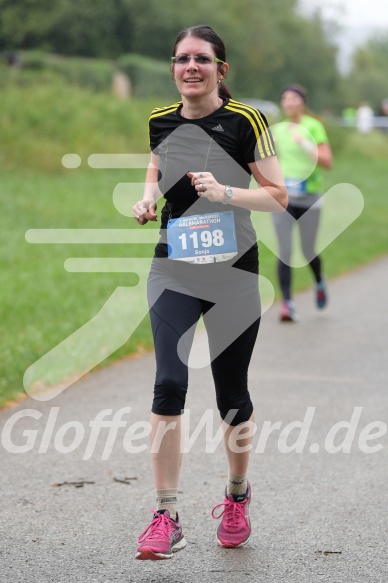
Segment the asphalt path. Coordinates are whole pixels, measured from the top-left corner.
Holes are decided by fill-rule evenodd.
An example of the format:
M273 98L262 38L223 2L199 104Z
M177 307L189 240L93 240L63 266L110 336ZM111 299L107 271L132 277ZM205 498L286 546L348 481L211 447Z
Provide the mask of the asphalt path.
M254 437L249 476L253 492L251 511L253 530L251 541L244 548L231 550L219 548L214 540L217 523L211 516L212 507L222 501L226 475L226 461L222 443L217 443L218 419L209 367L191 370L187 408L187 438L179 494L179 509L188 546L169 561L135 561L137 538L151 518L154 495L147 432L154 371L153 353L128 359L88 375L54 398L42 402L31 398L0 412L1 441L0 446L0 582L5 583L146 583L234 583L241 582L292 583L386 583L388 579L388 484L388 404L387 311L388 257L330 282L330 306L321 312L315 308L311 289L296 296L300 323L282 324L278 321L279 304L272 305L264 315L250 370L250 389L255 406L257 432ZM197 350L205 350L206 335L199 332ZM99 427L98 418L109 426Z

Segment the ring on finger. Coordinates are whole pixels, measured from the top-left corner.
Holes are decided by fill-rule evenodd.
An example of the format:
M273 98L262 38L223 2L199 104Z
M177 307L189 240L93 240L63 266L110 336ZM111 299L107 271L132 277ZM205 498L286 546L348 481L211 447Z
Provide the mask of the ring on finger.
M201 192L205 191L204 190L203 185L201 182L199 186Z

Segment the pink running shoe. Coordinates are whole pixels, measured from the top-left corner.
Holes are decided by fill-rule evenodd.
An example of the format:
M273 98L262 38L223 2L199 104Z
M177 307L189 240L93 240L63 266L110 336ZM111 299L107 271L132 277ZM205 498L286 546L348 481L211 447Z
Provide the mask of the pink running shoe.
M224 502L214 507L212 513L213 518L218 519L223 517L217 531L217 540L219 545L228 548L236 548L244 545L249 541L251 533L251 526L249 516L249 506L251 498L251 488L249 482L246 496L240 501L231 495L225 496ZM218 515L214 512L220 507L225 507Z
M158 512L152 509L154 513L153 519L149 525L138 538L139 547L135 558L139 560L160 560L171 559L174 553L184 548L187 543L184 537L178 515L176 521L172 520L168 511Z

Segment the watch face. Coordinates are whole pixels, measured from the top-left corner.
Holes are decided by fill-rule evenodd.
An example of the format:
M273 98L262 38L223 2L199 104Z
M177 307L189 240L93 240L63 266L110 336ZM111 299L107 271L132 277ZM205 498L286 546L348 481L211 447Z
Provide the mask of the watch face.
M233 196L233 190L229 187L225 189L225 192L226 196L231 197Z

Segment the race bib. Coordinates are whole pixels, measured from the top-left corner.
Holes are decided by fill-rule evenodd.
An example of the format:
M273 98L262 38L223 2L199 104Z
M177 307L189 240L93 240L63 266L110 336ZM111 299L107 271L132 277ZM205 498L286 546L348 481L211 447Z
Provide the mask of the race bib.
M285 185L287 189L289 195L295 197L304 196L308 194L307 189L307 180L302 180L295 178L285 178Z
M237 245L235 229L234 215L233 211L227 211L181 217L169 220L167 226L168 258L175 260L179 260L197 264L226 261L234 257L237 253Z

